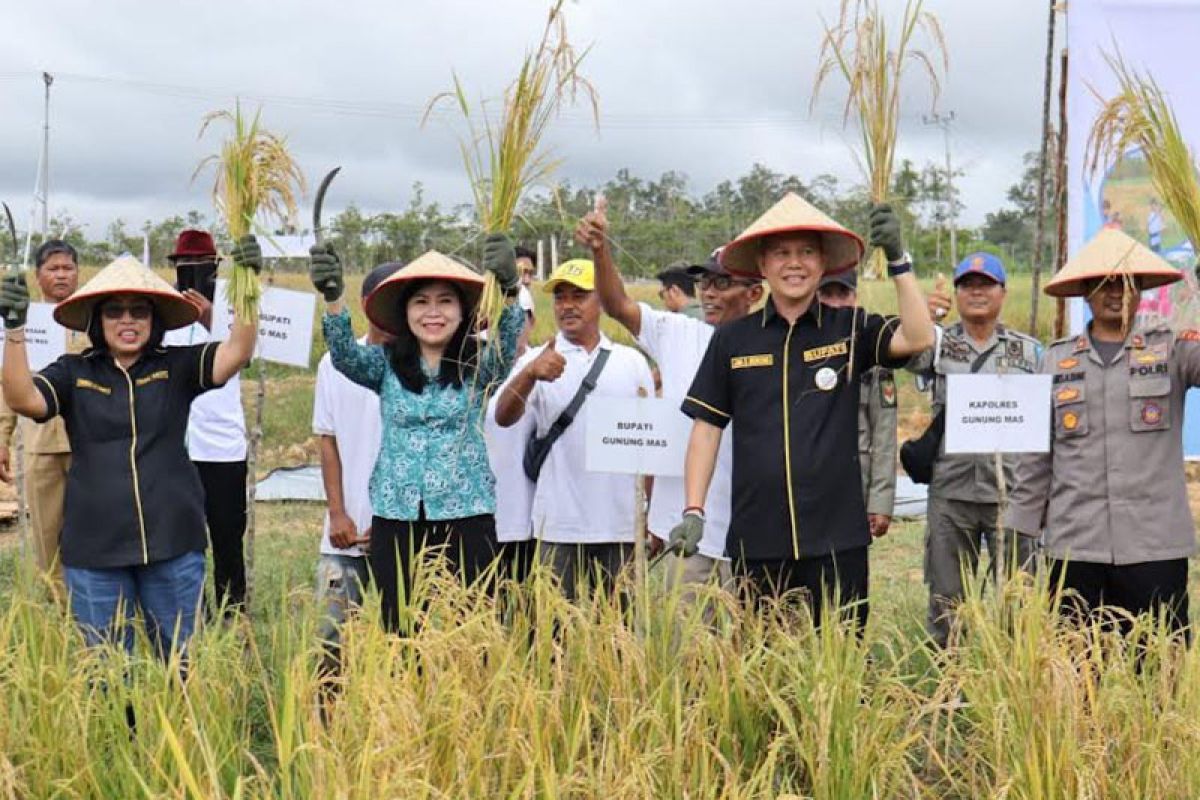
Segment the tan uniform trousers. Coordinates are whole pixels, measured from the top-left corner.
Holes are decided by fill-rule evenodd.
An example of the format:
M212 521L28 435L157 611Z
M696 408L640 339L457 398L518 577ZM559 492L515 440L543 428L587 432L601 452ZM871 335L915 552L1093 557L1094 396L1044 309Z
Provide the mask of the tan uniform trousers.
M39 571L50 576L58 594L65 597L62 567L59 556L59 544L62 529L66 479L72 456L68 453L34 453L25 455L26 464L25 489L30 518L30 533L34 555Z

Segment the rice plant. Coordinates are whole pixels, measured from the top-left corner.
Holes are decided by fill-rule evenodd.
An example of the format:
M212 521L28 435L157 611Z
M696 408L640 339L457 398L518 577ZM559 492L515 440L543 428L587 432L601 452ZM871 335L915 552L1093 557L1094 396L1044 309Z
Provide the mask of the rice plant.
M498 121L490 114L486 101L473 110L462 82L455 73L453 90L435 96L426 108L425 119L444 101L455 102L468 131L460 141L460 150L471 189L479 223L485 233L507 233L511 228L521 198L532 186L547 185L562 161L543 145L543 138L563 107L583 98L589 105L598 124L598 96L593 86L578 70L588 51L577 51L569 39L563 7L565 0L554 0L536 49L525 54L517 76L505 91ZM477 311L478 327L495 329L505 300L494 278L489 273Z
M1159 197L1193 245L1200 245L1200 184L1192 154L1167 96L1152 76L1130 67L1118 51L1103 54L1118 82L1118 92L1107 100L1093 89L1095 95L1102 105L1089 134L1086 156L1089 170L1094 174L1098 169L1112 165L1134 149L1140 150L1149 168L1153 185Z
M842 0L837 21L831 25L826 22L809 111L814 108L822 88L832 75L840 75L849 87L843 113L843 124L856 123L860 137L860 149L852 151L867 180L871 201L878 203L886 201L890 190L901 112L901 91L904 73L910 64L918 65L927 79L934 107L940 92L939 66L943 76L948 69L948 51L941 26L936 16L923 10L923 0L908 0L898 28L889 28L876 0ZM884 257L878 252L872 255L867 277L877 277L883 274ZM922 30L929 40L930 50L915 47L915 35Z
M203 118L199 135L201 139L213 123L226 123L230 129L218 152L203 159L197 167L192 179L210 167L215 173L212 195L215 206L225 221L229 234L235 242L258 228L256 221L260 213L279 223L287 223L295 218L299 199L306 189L305 177L288 149L286 138L261 127L261 107L252 118L244 114L238 101L233 111L221 110L211 112ZM227 286L227 296L239 320L251 320L257 317L261 288L257 275L253 271L234 265Z

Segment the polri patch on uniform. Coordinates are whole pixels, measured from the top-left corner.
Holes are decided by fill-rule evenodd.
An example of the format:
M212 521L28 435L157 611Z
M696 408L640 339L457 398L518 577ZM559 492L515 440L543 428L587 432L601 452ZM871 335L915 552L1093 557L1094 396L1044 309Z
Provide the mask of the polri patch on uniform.
M1078 353L1087 351L1089 348L1088 340L1086 336L1079 336L1075 341L1073 353Z
M1200 330L1194 329L1186 329L1179 332L1176 337L1178 341L1190 341L1188 342L1200 341Z
M773 366L774 362L773 354L761 354L741 356L731 358L731 369L737 369L764 367L768 367Z
M1079 421L1079 416L1074 412L1069 412L1063 413L1062 424L1064 429L1070 431L1074 430L1078 427Z
M1023 348L1022 343L1018 340L1010 339L1006 341L1006 354L1009 359L1021 359L1023 355Z
M848 346L846 341L841 341L834 344L828 345L807 350L803 352L803 360L807 363L815 361L848 354Z
M1079 364L1079 360L1073 357L1069 357L1059 361L1057 365L1058 369L1065 370L1075 369Z
M1135 334L1132 338L1131 343L1131 347L1135 349L1143 349L1145 346L1145 340L1143 334Z
M815 378L815 383L818 389L825 391L830 391L837 385L837 374L831 367L823 367L817 371Z
M880 379L881 397L881 402L884 407L896 407L897 403L897 394L896 385L894 379L889 377L885 377Z
M1162 408L1158 403L1150 401L1144 404L1141 410L1141 421L1147 425L1157 425L1161 423L1163 415Z
M1086 377L1085 373L1081 371L1076 372L1060 373L1054 375L1052 380L1053 384L1059 384L1078 380L1082 380Z

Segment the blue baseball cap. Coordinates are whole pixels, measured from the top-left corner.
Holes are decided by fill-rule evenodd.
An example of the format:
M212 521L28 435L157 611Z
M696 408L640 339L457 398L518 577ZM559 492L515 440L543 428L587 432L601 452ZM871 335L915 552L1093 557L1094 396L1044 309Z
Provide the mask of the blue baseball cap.
M984 252L978 252L969 255L960 262L954 271L953 282L956 287L961 279L967 275L974 274L983 274L1002 286L1006 286L1006 272L1000 259L994 255Z

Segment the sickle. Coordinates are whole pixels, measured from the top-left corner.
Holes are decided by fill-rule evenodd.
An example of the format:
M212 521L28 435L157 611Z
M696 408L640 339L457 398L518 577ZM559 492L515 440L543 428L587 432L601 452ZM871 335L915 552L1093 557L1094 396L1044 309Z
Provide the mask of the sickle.
M330 184L340 170L340 166L333 169L325 175L318 187L315 197L313 211L313 230L315 239L317 244L323 243L323 235L321 221L322 210L325 196Z
M7 219L7 223L11 239L11 250L13 263L16 264L18 260L18 246L17 235L13 216L10 209L6 203L0 203L3 207Z

